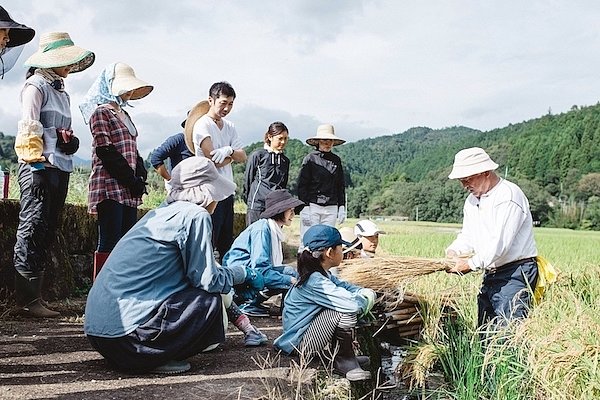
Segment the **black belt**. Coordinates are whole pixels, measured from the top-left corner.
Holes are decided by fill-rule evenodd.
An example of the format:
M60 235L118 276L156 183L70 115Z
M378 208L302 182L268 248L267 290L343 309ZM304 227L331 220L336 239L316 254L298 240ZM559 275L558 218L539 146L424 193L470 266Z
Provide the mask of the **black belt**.
M516 267L526 262L536 262L536 257L529 257L527 258L521 259L504 264L488 270L489 273L495 273L501 270L507 269L512 267Z

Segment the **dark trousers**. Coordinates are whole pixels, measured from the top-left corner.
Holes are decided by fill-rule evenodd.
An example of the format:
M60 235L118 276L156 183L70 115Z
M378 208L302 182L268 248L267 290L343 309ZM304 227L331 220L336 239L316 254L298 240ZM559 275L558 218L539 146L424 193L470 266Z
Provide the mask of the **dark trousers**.
M213 294L197 288L188 288L169 297L155 311L149 320L127 335L115 338L106 338L88 335L88 339L91 344L109 363L112 367L130 373L145 373L172 360L183 360L201 352L211 345L225 342L225 333L223 322L222 302L220 294Z
M117 243L137 221L137 208L126 206L113 200L104 200L98 204L97 209L98 214L97 219L99 237L97 251L102 252L111 252Z
M218 251L220 260L222 259L226 252L230 249L233 242L233 229L234 207L234 197L233 195L219 202L212 216L213 231L212 236L213 248Z
M537 281L538 269L535 259L527 259L522 261L508 264L498 268L497 272L487 272L484 276L481 290L478 296L478 325L482 326L490 322L499 328L506 325L509 320L526 318L532 303L532 294Z
M20 205L19 222L16 234L16 241L14 249L14 266L18 272L31 275L44 271L48 258L48 249L55 239L58 220L63 209L68 189L70 173L62 171L56 168L47 168L43 170L33 172L28 164L19 164L18 179L20 190ZM35 173L36 184L32 185Z

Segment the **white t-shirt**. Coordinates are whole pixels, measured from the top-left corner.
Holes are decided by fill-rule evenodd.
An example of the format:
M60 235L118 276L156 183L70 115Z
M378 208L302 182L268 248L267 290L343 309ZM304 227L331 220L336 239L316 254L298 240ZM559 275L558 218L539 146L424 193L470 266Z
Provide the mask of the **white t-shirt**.
M201 149L200 145L205 138L210 137L212 141L214 149L220 148L226 146L231 146L234 151L242 148L242 145L235 128L234 124L226 119L222 119L224 128L220 129L217 125L208 115L204 115L195 122L193 129L193 140L197 156L204 156ZM217 169L220 174L233 181L233 173L231 163L227 165Z

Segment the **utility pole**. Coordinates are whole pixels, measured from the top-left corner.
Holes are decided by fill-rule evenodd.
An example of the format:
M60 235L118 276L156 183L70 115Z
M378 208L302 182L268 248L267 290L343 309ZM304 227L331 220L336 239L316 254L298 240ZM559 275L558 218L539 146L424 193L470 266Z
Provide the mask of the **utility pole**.
M416 217L415 219L418 223L419 219L419 208L420 207L416 206Z

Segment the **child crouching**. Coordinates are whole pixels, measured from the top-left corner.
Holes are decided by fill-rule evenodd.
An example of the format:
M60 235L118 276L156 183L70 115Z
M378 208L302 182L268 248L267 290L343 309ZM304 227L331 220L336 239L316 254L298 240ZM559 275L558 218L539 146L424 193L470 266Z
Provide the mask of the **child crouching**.
M328 271L342 262L342 244L349 245L342 240L340 233L336 228L325 225L315 225L308 229L304 236L305 247L299 256L297 265L299 276L298 282L290 289L285 298L285 305L283 313L283 334L275 340L274 346L288 354L296 353L308 358L322 354L330 348L335 356L333 362L334 371L353 381L370 379L370 373L361 368L353 348L353 332L359 317L369 312L374 303L376 296L374 290L362 288L339 279Z

